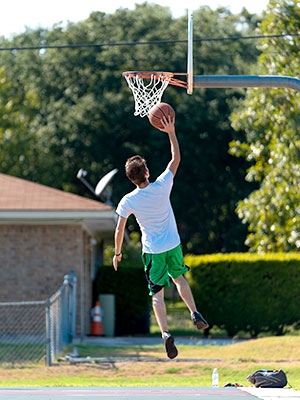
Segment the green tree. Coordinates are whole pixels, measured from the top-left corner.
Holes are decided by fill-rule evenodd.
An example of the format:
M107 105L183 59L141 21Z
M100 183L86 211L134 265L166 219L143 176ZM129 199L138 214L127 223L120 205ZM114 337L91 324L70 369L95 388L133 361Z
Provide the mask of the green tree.
M9 172L13 175L20 176L26 176L30 169L34 167L34 161L38 154L38 148L34 142L34 138L28 131L28 127L38 105L38 99L34 92L27 91L17 92L15 91L13 83L8 76L5 67L0 67L0 113L1 117L0 128L0 160L1 172Z
M114 179L114 203L133 187L123 172L125 160L133 154L140 153L147 159L153 179L162 172L170 158L168 139L165 135L151 127L146 118L142 119L133 116L134 106L132 95L122 75L125 70L162 70L180 72L186 71L186 43L129 46L105 46L94 48L51 49L27 52L17 51L0 55L0 62L5 65L12 81L17 77L14 87L17 92L29 91L37 95L39 103L38 111L33 114L28 129L29 134L34 136L39 155L35 168L30 169L27 177L45 184L86 195L85 189L76 178L77 169L82 168L88 169L91 182L95 183L104 173L113 168L119 168L120 172ZM232 139L234 132L229 123L232 101L243 98L244 91L231 89L221 90L206 89L196 90L192 96L187 96L183 89L168 86L163 99L176 109L176 125L183 156L181 165L172 196L172 200L184 245L190 251L198 253L247 249L242 242L247 232L234 213L236 202L250 193L251 187L244 179L246 161L228 155L228 142ZM168 8L145 3L137 6L135 10L119 9L113 14L93 13L85 21L69 25L64 29L59 25L47 30L28 30L11 41L11 45L67 44L147 41L174 39L185 40L187 35L187 17L173 18ZM255 61L259 52L251 41L195 42L194 61L196 74L242 74L249 72L249 65ZM206 6L194 13L195 38L226 36L239 36L253 31L258 20L244 10L241 15L233 15L223 7L214 12ZM138 229L134 221L130 222L130 231ZM2 171L10 173L9 168Z
M233 125L236 130L245 131L246 137L240 132L240 138L231 143L231 154L243 157L251 163L246 179L250 182L256 182L260 187L238 204L237 212L242 221L249 224L249 234L246 242L252 251L266 252L271 251L292 251L300 248L300 211L299 207L300 193L299 185L300 175L300 130L299 107L300 92L285 89L252 89L247 91L246 99L233 115ZM300 65L299 50L300 40L298 35L262 41L260 48L262 52L256 70L256 74L298 76ZM300 25L300 15L299 2L295 0L271 0L260 28L261 33L267 34L298 33Z

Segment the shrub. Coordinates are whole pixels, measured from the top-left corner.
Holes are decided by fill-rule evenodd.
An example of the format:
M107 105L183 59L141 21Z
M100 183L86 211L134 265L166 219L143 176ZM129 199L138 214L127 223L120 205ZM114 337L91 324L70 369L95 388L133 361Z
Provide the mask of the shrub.
M144 271L142 267L131 267L120 264L117 272L115 272L112 266L107 266L99 267L97 276L94 282L94 288L93 292L96 299L101 294L114 294L116 297L116 320L115 335L138 334L144 334L149 333L150 318L149 293L145 276Z
M233 253L229 254L221 254L198 256L187 255L184 262L192 268L187 275L197 304L200 309L208 320L211 326L215 325L227 331L228 335L233 336L240 331L249 332L253 337L262 332L270 332L277 335L283 334L285 327L300 320L300 310L299 306L300 298L300 255L296 253L278 253L268 254Z

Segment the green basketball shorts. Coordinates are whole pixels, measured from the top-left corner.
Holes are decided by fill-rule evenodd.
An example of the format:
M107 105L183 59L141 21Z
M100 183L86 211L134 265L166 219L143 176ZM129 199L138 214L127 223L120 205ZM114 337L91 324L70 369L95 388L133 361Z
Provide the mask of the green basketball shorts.
M164 287L170 287L169 277L176 279L181 275L187 272L190 269L184 263L183 259L182 246L178 244L178 246L168 251L158 254L142 253L142 258L145 269L145 273L148 284L149 290L149 294L152 295L157 293Z

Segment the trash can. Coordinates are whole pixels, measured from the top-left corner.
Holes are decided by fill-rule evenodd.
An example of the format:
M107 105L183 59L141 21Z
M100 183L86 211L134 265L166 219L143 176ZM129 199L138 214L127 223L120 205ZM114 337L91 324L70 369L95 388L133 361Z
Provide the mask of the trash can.
M99 299L103 315L102 318L104 335L107 336L114 336L115 334L115 295L113 294L99 294Z

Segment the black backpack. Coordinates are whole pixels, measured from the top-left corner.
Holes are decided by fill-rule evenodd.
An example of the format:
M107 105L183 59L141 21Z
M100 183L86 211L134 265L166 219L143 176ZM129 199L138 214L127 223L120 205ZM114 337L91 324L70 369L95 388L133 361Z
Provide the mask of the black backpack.
M255 385L255 387L270 388L282 388L287 385L287 378L285 373L281 370L271 370L263 369L255 372L251 374L247 377L248 381Z

